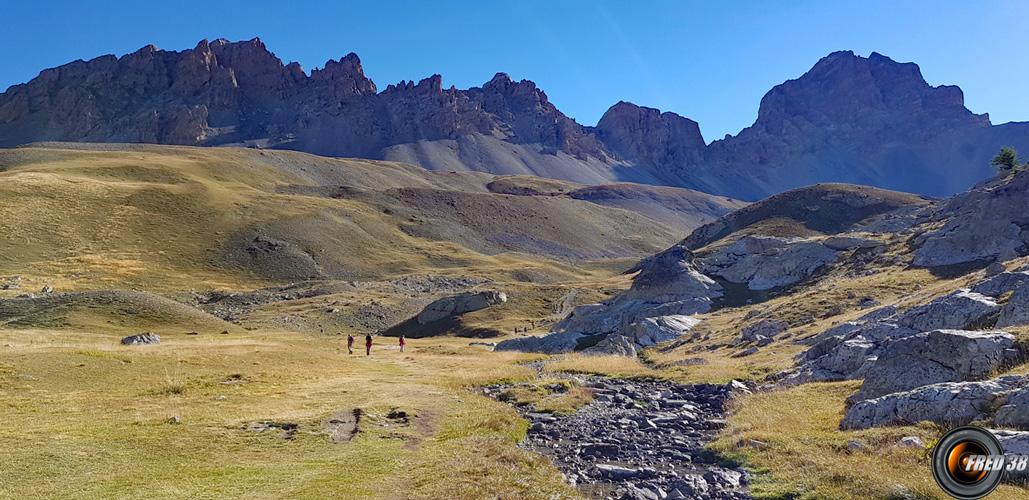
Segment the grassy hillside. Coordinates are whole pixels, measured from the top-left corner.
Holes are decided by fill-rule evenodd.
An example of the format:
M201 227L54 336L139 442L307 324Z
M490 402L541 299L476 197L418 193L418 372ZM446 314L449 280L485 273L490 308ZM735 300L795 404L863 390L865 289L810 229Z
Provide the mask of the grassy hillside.
M6 462L0 473L0 496L7 498L52 497L135 497L162 498L207 497L310 498L371 496L398 497L575 497L548 461L516 447L527 426L510 407L474 393L472 387L497 380L528 378L530 371L513 363L524 357L486 353L455 339L413 343L407 354L399 354L393 345L380 347L371 358L345 356L335 338L296 338L296 334L274 332L190 337L166 341L159 346L117 347L117 337L90 331L54 333L48 330L10 331L0 330L0 394L5 402L0 412L5 424L0 432ZM358 433L349 441L333 442L329 420L361 410ZM258 432L265 422L297 425L290 435L278 427ZM401 410L407 418L390 417Z
M0 275L22 275L28 287L52 282L58 289L102 289L116 286L166 290L194 288L251 288L269 282L313 278L366 279L400 275L425 270L489 267L498 275L527 267L560 266L555 260L637 257L660 248L683 235L640 213L567 197L507 195L491 192L487 187L494 177L475 173L432 173L404 164L326 158L281 151L144 146L42 145L0 152L0 260ZM692 211L688 217L707 219L727 210L731 203Z

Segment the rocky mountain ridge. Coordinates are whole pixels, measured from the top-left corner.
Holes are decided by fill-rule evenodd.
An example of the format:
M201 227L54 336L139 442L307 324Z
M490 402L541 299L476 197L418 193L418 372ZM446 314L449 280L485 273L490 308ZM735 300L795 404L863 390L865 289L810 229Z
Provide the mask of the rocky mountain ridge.
M583 126L562 113L534 83L499 73L482 86L466 89L444 88L441 75L391 84L382 91L365 75L358 55L351 53L307 74L296 62L284 63L257 38L249 41L204 40L188 51L165 51L149 45L122 57L107 55L42 71L37 78L0 93L0 148L41 141L120 142L192 145L245 145L297 150L323 155L404 161L435 170L470 170L504 174L525 174L596 184L624 181L687 187L748 200L817 182L851 182L931 195L944 195L962 191L990 174L989 157L1001 144L1029 148L1029 123L991 124L987 115L967 111L959 87L927 85L915 63L899 63L874 52L867 59L846 51L829 54L801 77L776 86L763 97L755 125L707 145L695 120L622 101L609 108L595 127Z

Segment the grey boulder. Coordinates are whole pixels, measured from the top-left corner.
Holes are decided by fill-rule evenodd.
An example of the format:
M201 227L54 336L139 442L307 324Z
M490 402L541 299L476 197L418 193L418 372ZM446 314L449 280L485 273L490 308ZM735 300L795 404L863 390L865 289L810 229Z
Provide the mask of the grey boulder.
M134 335L125 337L121 339L121 345L151 345L160 343L160 337L158 334L151 332L145 332Z
M794 284L810 276L824 265L835 261L837 255L835 251L818 242L813 241L765 236L745 236L734 243L697 260L699 268L705 274L720 277L732 283L745 284L751 290L760 291Z
M918 237L914 242L917 247L913 261L914 265L931 267L993 260L1001 256L1024 255L1029 241L1029 230L1026 225L1027 201L1029 197L1029 174L1022 172L1006 180L992 182L951 198L934 215L932 219L944 223L938 228Z
M647 347L666 341L678 338L699 324L701 320L685 315L670 315L643 319L631 325L628 329L628 335L638 346Z
M1029 324L1029 284L1022 284L1022 286L1013 292L1001 311L996 324L997 327L1003 327L1024 325Z
M989 297L966 289L961 289L922 305L912 308L900 314L894 321L898 325L922 332L938 329L972 329L992 326L1001 307Z
M927 385L908 391L894 393L856 403L848 409L841 423L842 429L862 429L872 427L894 425L907 425L927 421L947 426L963 425L976 421L989 419L994 408L1011 400L1015 391L1029 381L1026 377L1010 376L985 381L963 382L951 382ZM1029 420L1029 416L1021 419L1016 415L1018 411L1029 413L1029 407L1016 403L1010 413L1017 420Z
M740 339L743 342L750 342L759 341L765 338L771 339L787 330L789 325L784 321L772 319L764 319L742 329Z
M989 429L992 434L997 438L1000 443L1002 448L1007 455L1029 455L1029 431L1015 431L1009 430ZM1029 467L1021 471L1005 471L1004 481L1011 483L1024 485L1029 483Z
M887 343L876 361L866 373L862 387L852 400L858 401L941 382L954 382L983 379L999 368L1017 357L1013 336L1004 332L982 332L955 330L934 330L891 341Z
M1019 429L1029 430L1029 387L1027 387L1029 380L1023 378L1021 386L1017 389L1008 394L1003 403L996 411L994 419L995 423L1000 426Z
M505 340L497 343L493 350L497 351L518 351L523 352L546 353L552 354L570 352L576 349L584 335L574 332L560 332L556 333L552 333L542 336L531 336Z
M1024 284L1029 283L1029 272L1025 271L1019 271L1017 272L1002 272L982 281L971 287L971 291L991 297L998 298L1007 293L1022 287Z
M417 316L417 322L423 325L446 318L484 309L488 307L506 302L508 297L502 292L496 291L482 291L480 292L469 292L442 298L435 301L426 306Z

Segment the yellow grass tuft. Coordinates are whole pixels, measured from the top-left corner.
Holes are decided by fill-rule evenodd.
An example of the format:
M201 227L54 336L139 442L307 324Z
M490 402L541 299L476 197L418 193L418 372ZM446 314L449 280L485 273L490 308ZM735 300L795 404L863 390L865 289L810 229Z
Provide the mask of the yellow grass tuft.
M858 382L808 384L788 389L754 394L738 399L721 437L712 446L715 450L740 461L757 475L751 485L756 498L826 498L855 499L900 497L905 491L919 498L945 498L936 485L929 470L928 451L900 447L896 443L904 436L919 436L929 446L942 434L933 426L890 427L857 431L841 431L838 426L844 412L844 399L859 387ZM1024 498L1024 490L1003 485L994 495L998 498ZM860 440L864 445L864 449L852 450L847 447L850 440Z

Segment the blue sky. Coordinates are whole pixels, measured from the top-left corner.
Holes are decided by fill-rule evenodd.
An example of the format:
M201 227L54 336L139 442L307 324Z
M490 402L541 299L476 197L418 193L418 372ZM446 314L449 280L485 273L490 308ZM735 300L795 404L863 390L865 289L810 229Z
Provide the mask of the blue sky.
M5 20L0 35L0 88L27 81L44 68L109 53L121 55L150 43L164 49L191 49L201 38L249 39L258 35L283 61L299 61L307 71L352 51L361 56L366 72L381 88L402 79L416 80L434 73L443 74L444 84L465 88L482 84L498 71L535 81L561 110L584 124L593 125L612 103L625 100L678 113L698 121L708 142L753 123L761 96L774 85L799 76L830 51L850 49L863 56L875 50L900 61L916 61L930 84L955 84L964 88L967 106L975 112L989 112L994 123L1029 120L1027 40L1029 36L1029 2L1009 1L960 2L950 1L733 1L704 2L584 1L284 2L218 0L206 2L41 1L31 2L5 0L0 4Z

